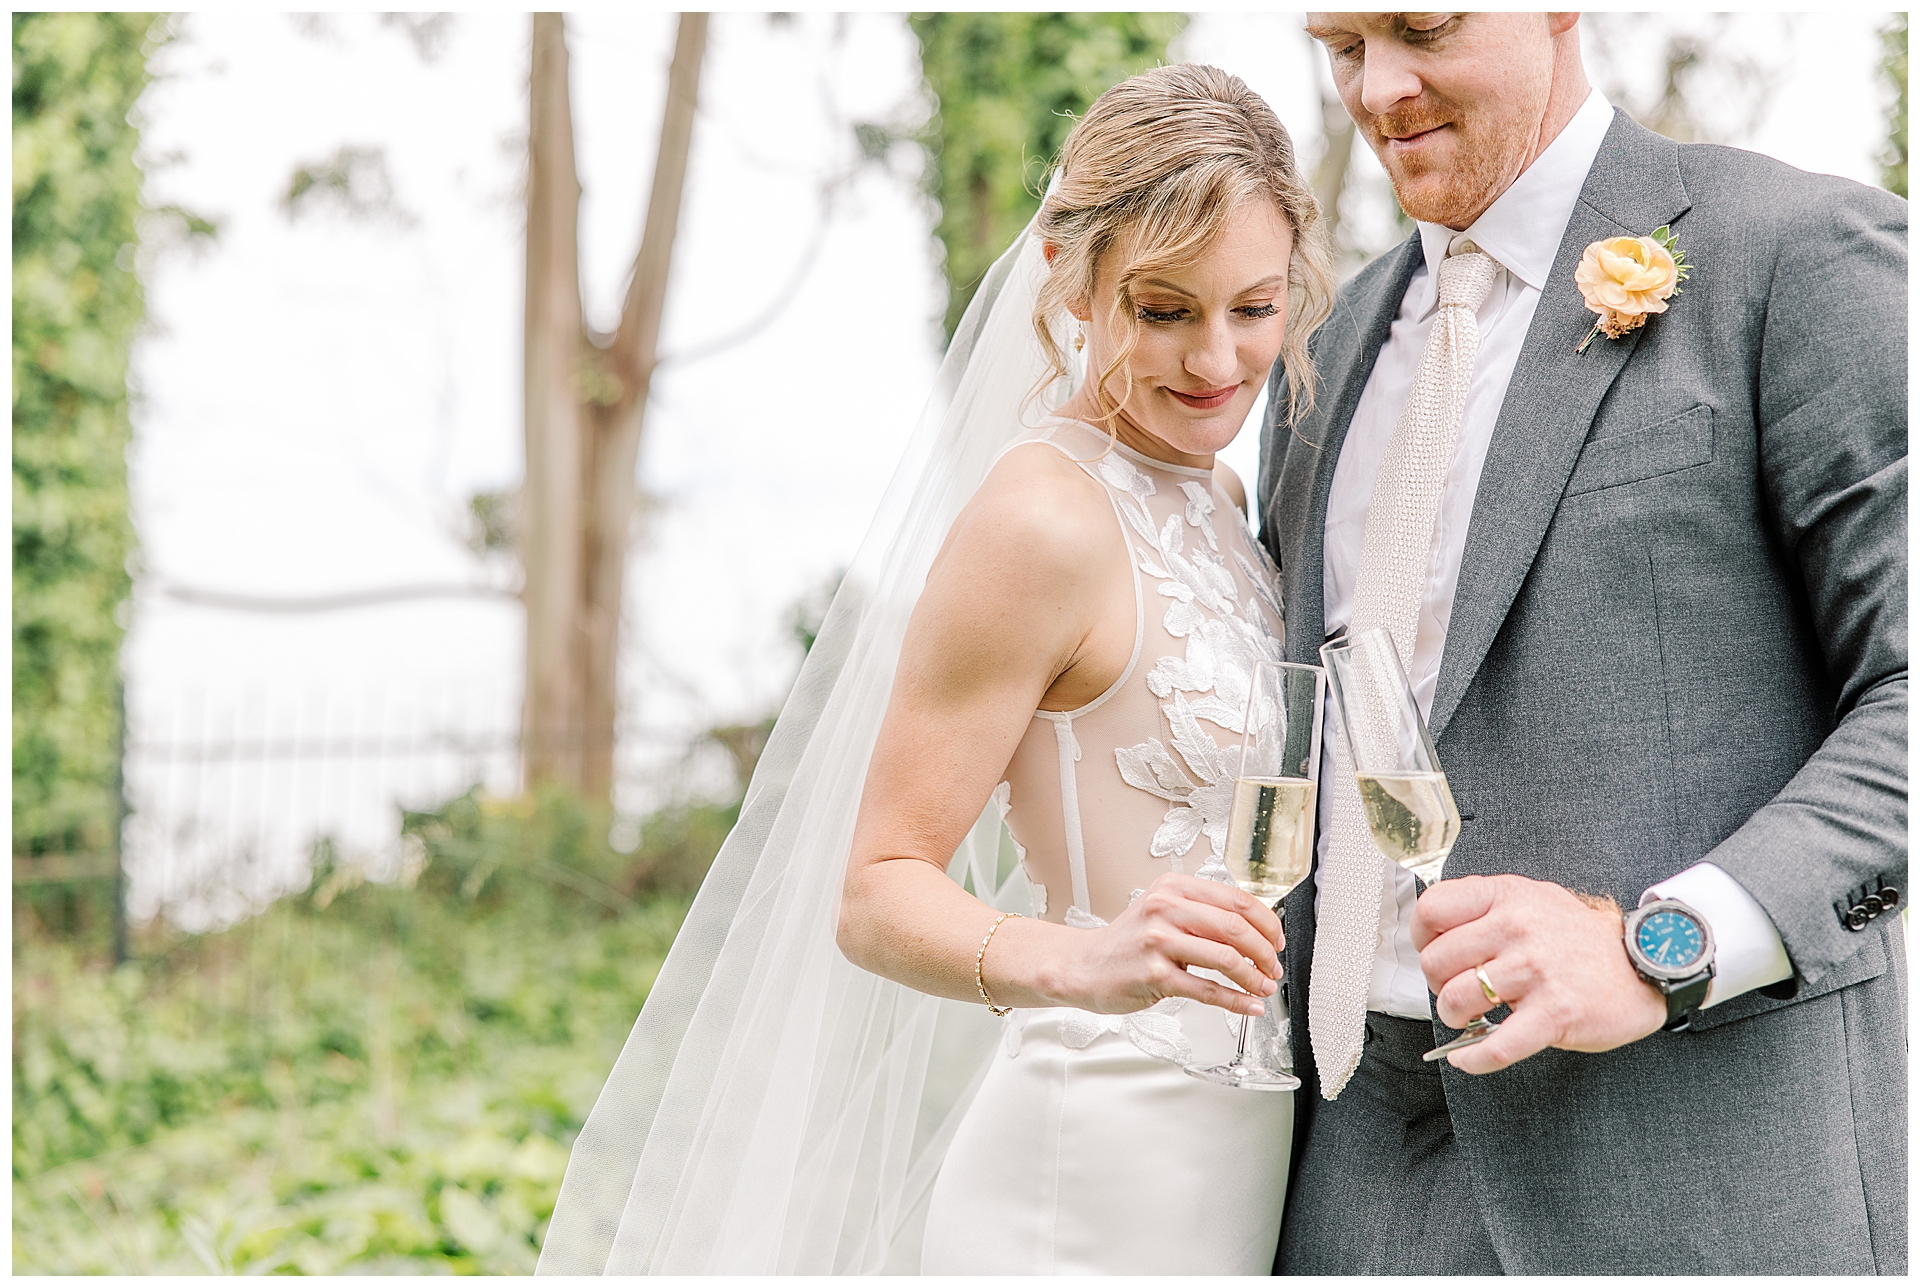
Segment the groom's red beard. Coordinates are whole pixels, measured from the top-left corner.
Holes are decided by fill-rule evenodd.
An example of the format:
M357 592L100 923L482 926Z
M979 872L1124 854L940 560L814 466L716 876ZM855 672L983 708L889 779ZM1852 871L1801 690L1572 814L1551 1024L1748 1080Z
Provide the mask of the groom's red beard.
M1526 120L1470 112L1423 94L1421 99L1363 122L1361 131L1386 169L1402 209L1413 219L1459 229L1468 226L1517 178L1528 150L1530 132ZM1436 155L1396 155L1388 145L1389 139L1401 139L1444 126L1452 136Z

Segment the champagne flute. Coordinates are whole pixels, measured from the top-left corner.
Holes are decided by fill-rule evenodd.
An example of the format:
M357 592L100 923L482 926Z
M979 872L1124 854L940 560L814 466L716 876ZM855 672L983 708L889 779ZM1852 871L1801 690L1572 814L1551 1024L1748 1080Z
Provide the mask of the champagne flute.
M1251 675L1243 725L1243 736L1223 860L1209 862L1195 875L1232 883L1278 910L1280 901L1307 876L1311 863L1326 674L1319 667L1262 661ZM1247 1051L1251 1018L1242 1015L1235 1057L1229 1065L1185 1065L1188 1074L1218 1084L1253 1090L1294 1090L1302 1084L1292 1075L1279 1022L1279 994L1267 1000L1254 1053Z
M1375 628L1321 648L1339 723L1370 832L1378 849L1428 885L1437 882L1460 830L1460 817L1391 636L1385 629ZM1487 1038L1498 1026L1483 1016L1475 1018L1457 1037L1423 1055L1428 1062Z

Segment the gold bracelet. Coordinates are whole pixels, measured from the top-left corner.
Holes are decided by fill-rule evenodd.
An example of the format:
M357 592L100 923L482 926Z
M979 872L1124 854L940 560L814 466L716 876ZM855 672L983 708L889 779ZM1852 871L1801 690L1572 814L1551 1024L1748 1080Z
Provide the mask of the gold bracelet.
M990 1012L996 1016L1005 1016L1015 1008L996 1005L989 995L984 982L983 967L985 952L994 934L1006 919L1021 915L1013 912L1004 912L997 918L984 937L976 958L976 984L980 995Z

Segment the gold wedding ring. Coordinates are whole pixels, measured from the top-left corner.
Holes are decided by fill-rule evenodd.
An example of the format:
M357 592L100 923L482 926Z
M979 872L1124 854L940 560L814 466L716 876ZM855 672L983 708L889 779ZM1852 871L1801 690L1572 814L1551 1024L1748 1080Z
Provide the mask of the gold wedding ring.
M1491 1006L1500 1006L1505 1004L1492 985L1483 967L1476 967L1473 972L1487 1000Z

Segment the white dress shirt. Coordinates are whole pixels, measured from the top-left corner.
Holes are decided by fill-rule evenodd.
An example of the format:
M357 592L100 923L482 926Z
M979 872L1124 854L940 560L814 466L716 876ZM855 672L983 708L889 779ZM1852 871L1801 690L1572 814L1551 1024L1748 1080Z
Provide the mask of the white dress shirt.
M1446 480L1430 554L1409 679L1423 716L1430 713L1477 487L1500 408L1541 293L1582 187L1613 119L1612 105L1596 89L1554 141L1470 227L1459 233L1438 224L1418 224L1425 263L1416 268L1352 418L1331 483L1324 537L1324 624L1329 637L1347 628L1367 515L1378 468L1408 398L1436 313L1437 266L1455 239L1470 238L1501 269L1477 317L1480 343L1454 456ZM1717 973L1704 1007L1789 976L1791 967L1778 934L1759 903L1723 870L1704 861L1646 891L1642 899L1676 897L1700 912L1714 931ZM1382 857L1382 880L1386 889L1367 1008L1409 1018L1430 1017L1429 993L1409 934L1417 889L1412 873ZM1325 860L1331 827L1331 793L1320 794L1319 854ZM1330 739L1321 772L1334 772Z

